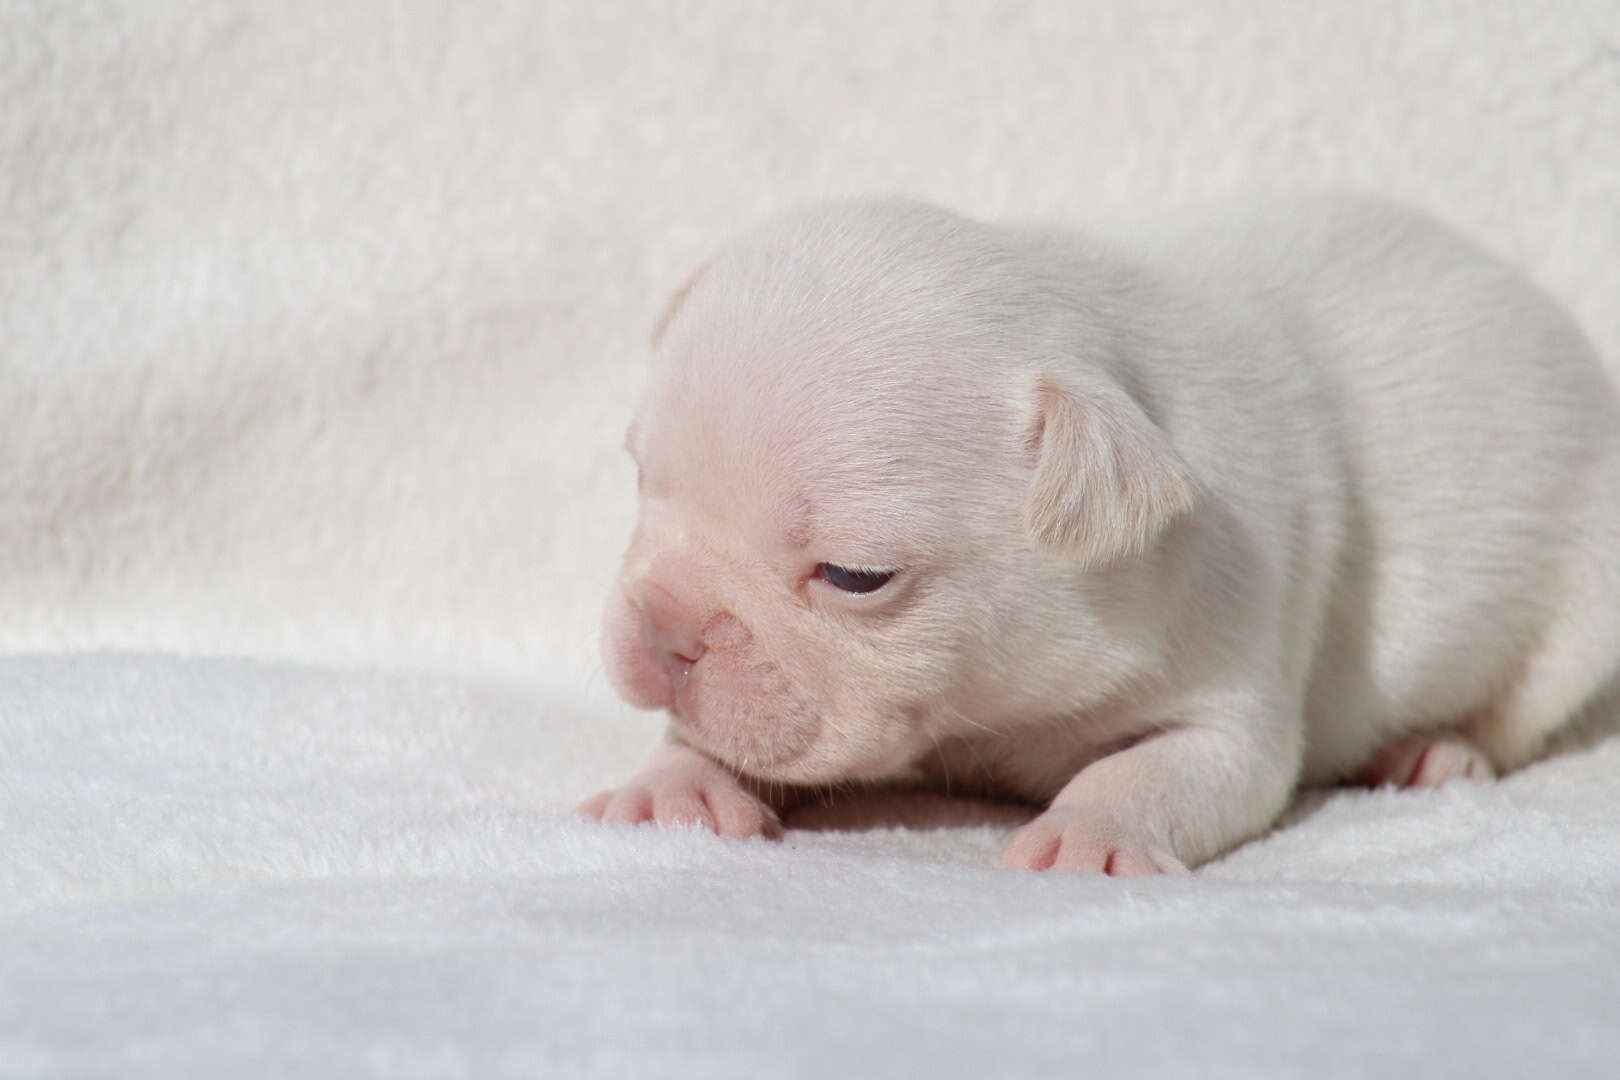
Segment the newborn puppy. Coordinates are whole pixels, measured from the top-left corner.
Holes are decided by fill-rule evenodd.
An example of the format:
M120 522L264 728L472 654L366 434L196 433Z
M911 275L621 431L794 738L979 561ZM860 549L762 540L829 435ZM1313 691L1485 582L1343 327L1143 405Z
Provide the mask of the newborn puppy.
M831 203L772 219L723 250L681 290L660 322L652 378L626 442L640 469L641 516L605 619L610 678L631 704L669 712L669 736L640 775L580 808L607 821L698 823L735 837L769 830L793 791L899 781L1032 801L1046 808L1006 846L1007 866L1131 874L1183 871L1269 828L1298 784L1350 779L1425 785L1519 768L1615 676L1620 662L1620 402L1592 350L1568 317L1524 277L1434 221L1367 199L1310 197L1227 207L1205 217L1078 233L993 226L899 199Z

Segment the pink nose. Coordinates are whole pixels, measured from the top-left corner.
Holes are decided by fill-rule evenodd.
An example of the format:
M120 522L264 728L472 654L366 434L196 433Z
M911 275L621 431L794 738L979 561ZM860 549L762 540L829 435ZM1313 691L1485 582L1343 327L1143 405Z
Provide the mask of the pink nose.
M685 675L701 658L705 650L697 613L693 604L683 601L668 588L656 582L648 582L643 599L643 641L659 662L677 676Z

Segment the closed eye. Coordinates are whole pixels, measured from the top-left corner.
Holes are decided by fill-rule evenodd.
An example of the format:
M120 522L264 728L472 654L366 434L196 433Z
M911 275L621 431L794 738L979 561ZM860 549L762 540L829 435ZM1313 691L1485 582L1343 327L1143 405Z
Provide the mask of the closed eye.
M816 576L845 592L853 594L865 594L874 592L888 583L895 575L895 571L888 571L846 567L821 562L816 569Z

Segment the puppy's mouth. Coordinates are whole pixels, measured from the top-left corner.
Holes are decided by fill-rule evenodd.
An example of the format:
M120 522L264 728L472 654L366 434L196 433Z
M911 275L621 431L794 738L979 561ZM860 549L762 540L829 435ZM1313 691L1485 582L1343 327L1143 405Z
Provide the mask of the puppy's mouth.
M803 760L818 742L823 731L822 721L815 713L795 703L717 694L695 677L679 681L668 714L671 721L684 740L731 767L767 779L780 779L779 772Z
M684 711L678 701L667 710L669 717L682 740L726 765L745 774L768 780L787 780L781 772L804 759L816 741L814 737L779 740L768 735L762 736L729 724L707 722Z
M751 649L725 649L708 651L699 663L673 676L668 712L676 732L696 747L734 768L764 777L775 776L806 757L828 732L819 713L803 700L792 681L779 665Z
M763 724L760 729L717 724L696 718L678 704L667 711L680 738L730 768L755 779L778 783L816 785L840 782L882 782L905 776L933 743L927 731L906 724L901 717L892 722L906 730L904 735L878 746L848 737L836 723L821 715L805 714L790 725Z

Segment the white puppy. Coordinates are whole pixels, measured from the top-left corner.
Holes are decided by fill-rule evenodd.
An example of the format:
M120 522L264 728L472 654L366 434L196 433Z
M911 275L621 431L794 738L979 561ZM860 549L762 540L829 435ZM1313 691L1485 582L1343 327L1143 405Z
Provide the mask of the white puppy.
M905 200L838 202L783 216L746 234L693 277L661 320L652 380L627 440L640 469L642 515L607 614L605 652L613 681L633 705L669 710L669 737L640 776L581 808L609 821L697 822L737 837L772 829L783 792L865 781L916 782L1035 802L1047 809L1008 843L1006 865L1129 874L1183 870L1269 828L1297 785L1352 778L1424 785L1521 767L1615 675L1620 662L1620 402L1572 320L1525 278L1434 221L1368 199L1310 197L1226 207L1197 219L1078 233L990 226Z

